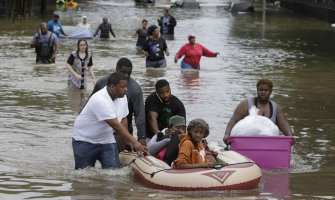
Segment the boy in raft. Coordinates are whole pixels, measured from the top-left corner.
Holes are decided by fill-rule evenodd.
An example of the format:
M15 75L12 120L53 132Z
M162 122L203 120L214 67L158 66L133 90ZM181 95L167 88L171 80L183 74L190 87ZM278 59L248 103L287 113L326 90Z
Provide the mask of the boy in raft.
M207 122L202 119L199 118L192 120L189 124L187 128L187 134L180 134L179 136L180 140L178 157L173 163L173 168L185 169L190 168L204 168L215 167L216 161L214 157L210 155L206 155L206 151L202 142L203 138L206 138L209 134L209 127Z
M166 128L159 132L151 138L150 142L148 144L148 150L151 155L156 155L169 144L171 136L175 134L184 133L186 132L186 121L184 117L177 115L173 116L169 118L169 123L168 128ZM159 158L162 159L164 158Z

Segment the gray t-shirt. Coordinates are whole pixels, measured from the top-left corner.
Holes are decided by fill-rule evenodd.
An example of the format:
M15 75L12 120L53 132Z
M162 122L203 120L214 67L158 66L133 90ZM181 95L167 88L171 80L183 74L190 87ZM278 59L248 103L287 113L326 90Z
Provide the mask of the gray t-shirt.
M59 43L59 41L56 35L51 33L51 32L48 31L47 34L37 33L35 34L33 38L32 43L34 43L38 40L39 40L39 44L49 44L49 46L51 46L55 45ZM50 39L50 44L49 41L49 37ZM51 36L50 38L50 34L52 34Z

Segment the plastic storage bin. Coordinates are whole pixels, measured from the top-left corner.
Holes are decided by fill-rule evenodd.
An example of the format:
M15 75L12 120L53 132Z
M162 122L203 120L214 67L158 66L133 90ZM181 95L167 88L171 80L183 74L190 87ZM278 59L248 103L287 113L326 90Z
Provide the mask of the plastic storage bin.
M291 151L291 147L294 142L294 138L291 136L232 136L227 140L230 144L231 149L251 159L259 165L263 169L289 169L290 167Z

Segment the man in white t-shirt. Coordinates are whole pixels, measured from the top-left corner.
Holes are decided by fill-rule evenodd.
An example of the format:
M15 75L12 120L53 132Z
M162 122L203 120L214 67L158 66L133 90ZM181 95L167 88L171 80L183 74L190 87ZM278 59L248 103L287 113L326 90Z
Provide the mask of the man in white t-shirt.
M116 132L120 137L131 144L134 150L142 153L147 151L146 147L137 141L127 130L128 125L127 121L128 109L127 99L125 95L127 90L127 78L123 73L115 72L109 76L107 86L94 94L89 100L84 108L75 120L73 131L73 139L72 143L75 161L75 169L81 169L89 166L94 167L97 160L101 163L102 168L117 168L122 166L119 160L119 151L114 136Z

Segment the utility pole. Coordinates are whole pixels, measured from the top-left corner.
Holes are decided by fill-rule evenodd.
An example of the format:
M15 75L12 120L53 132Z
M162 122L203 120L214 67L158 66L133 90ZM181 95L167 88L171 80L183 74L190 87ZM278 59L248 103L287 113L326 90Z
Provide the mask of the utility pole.
M266 23L266 0L263 0L263 4L262 19L262 36L264 39L265 35Z

